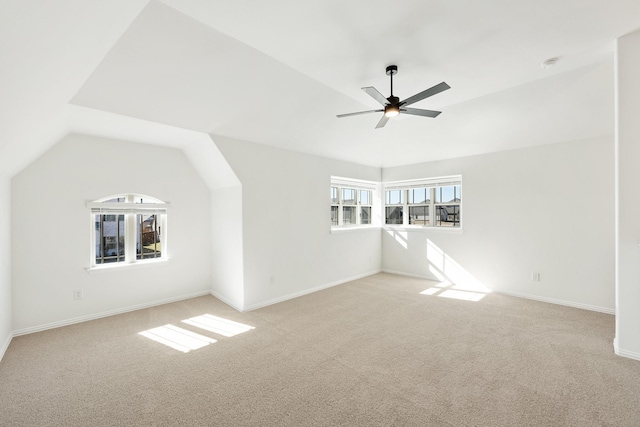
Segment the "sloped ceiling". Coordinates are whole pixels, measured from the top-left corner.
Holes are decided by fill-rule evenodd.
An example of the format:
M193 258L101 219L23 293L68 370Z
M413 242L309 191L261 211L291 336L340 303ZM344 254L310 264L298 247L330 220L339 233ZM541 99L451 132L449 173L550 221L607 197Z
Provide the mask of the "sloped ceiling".
M17 0L0 3L1 84L0 119L5 125L0 130L0 173L11 175L39 155L71 127L89 128L100 112L198 132L235 138L373 166L392 166L534 145L614 134L613 51L615 38L640 28L640 3L634 0L516 2L505 0L474 1L410 0L401 2L324 0L301 2L278 0L268 2L201 0L127 1L75 0ZM376 131L377 114L337 119L336 114L377 108L378 104L359 89L373 85L387 97L390 81L383 71L388 64L397 64L400 72L394 79L394 93L403 99L444 80L453 88L414 105L444 112L436 119L400 115ZM68 115L69 104L93 110L91 121L81 124L83 114ZM540 63L551 56L560 58L555 68L541 69ZM166 144L150 132L148 143Z

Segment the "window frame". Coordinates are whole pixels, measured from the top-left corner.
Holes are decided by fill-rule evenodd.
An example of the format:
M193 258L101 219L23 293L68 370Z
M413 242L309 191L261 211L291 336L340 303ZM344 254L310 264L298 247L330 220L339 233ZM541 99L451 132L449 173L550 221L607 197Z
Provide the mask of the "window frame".
M119 268L126 266L139 265L168 260L167 229L169 203L161 201L156 198L139 194L122 194L108 197L85 203L89 213L91 227L90 240L90 261L88 270ZM96 259L97 236L99 227L96 227L96 216L100 216L100 227L102 227L104 217L109 215L124 216L124 244L122 260L118 259L114 262L98 263ZM154 258L145 257L142 250L143 238L142 222L138 231L138 221L143 220L139 215L154 216L154 247ZM140 237L140 254L138 254L138 237ZM111 200L124 198L123 202L115 202ZM119 220L117 221L118 236L120 232ZM141 201L145 199L152 200L153 203ZM158 244L160 248L159 255L156 248ZM141 202L135 203L136 199L140 198Z
M378 188L378 184L374 182L336 177L331 177L330 192L330 205L332 215L330 219L332 230L338 230L375 227L374 220L374 207L376 192ZM355 223L345 223L345 208L355 209ZM355 198L354 203L345 203L344 196L344 190L354 190L355 194ZM369 212L368 222L363 222L363 210L368 208ZM368 192L368 200L363 200L361 192ZM337 212L337 217L334 222L333 212ZM333 197L334 193L334 189L336 189L337 199Z
M413 180L389 182L383 183L383 190L384 199L383 212L383 227L400 227L438 230L462 230L463 227L461 215L462 209L462 175L451 176ZM428 220L429 224L419 224L411 223L411 207L426 207L428 210ZM459 194L454 189L454 200L447 202L437 201L436 193L438 189L452 186L459 187ZM410 203L410 192L419 189L424 189L429 192L429 196L428 201L423 201L416 203ZM453 222L453 225L448 226L444 225L439 213L445 207L452 207L455 213L455 219L446 223ZM402 223L388 223L389 219L386 209L391 207L396 208L400 208L402 219ZM387 192L391 191L402 191L401 203L395 204L387 203L390 199Z

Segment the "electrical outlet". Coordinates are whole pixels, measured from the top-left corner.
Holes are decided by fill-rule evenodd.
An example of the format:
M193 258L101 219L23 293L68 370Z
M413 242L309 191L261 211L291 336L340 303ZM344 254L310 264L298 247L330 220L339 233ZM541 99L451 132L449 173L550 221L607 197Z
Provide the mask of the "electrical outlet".
M74 290L74 298L75 300L79 300L82 299L83 295L82 296L82 291L81 289L78 289Z
M269 285L273 285L274 283L274 277L272 276L269 277L269 281L268 283Z
M540 273L536 272L532 272L530 277L532 281L536 281L536 282L540 281Z

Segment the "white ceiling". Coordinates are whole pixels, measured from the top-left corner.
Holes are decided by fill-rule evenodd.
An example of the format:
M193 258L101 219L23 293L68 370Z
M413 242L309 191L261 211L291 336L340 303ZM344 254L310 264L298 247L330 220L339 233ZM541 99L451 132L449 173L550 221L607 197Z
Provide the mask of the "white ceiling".
M397 2L373 0L257 1L183 0L0 0L0 173L10 177L74 128L99 135L100 110L111 124L114 117L143 119L139 123L153 123L236 138L373 166L391 166L612 134L614 125L613 52L615 38L640 29L640 0L540 0L533 2L506 0L408 0ZM376 102L359 89L371 85L388 97L389 80L384 71L389 64L397 64L400 72L394 79L394 94L403 99L445 80L453 88L413 106L444 111L437 119L401 115L376 131L377 114L337 119L335 114L379 108ZM85 114L68 114L69 104L92 109L90 121ZM539 63L552 56L560 59L554 68L542 69ZM149 131L148 142L166 145L166 140ZM141 140L140 128L133 139Z

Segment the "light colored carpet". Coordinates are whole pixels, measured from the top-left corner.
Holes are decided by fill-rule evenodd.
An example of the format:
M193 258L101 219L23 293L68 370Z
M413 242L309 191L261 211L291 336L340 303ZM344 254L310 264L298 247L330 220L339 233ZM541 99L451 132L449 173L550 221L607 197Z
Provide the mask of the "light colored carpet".
M0 366L0 426L246 426L317 426L340 425L369 426L413 425L418 426L640 426L640 362L613 355L614 316L493 294L475 303L420 294L434 282L385 274L380 274L248 313L238 313L212 297L208 296L14 338ZM184 353L144 337L139 332L169 324L218 340L207 346ZM181 321L207 313L256 328L228 338Z

